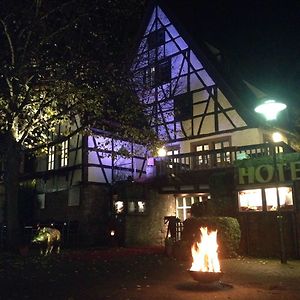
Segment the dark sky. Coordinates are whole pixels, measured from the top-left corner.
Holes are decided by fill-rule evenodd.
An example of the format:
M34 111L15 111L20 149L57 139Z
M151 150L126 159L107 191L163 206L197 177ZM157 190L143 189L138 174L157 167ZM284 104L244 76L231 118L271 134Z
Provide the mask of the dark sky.
M238 1L228 0L163 0L177 11L182 13L181 18L192 25L196 33L221 50L244 79L252 83L265 92L279 100L297 104L300 100L300 0L270 0L242 0Z

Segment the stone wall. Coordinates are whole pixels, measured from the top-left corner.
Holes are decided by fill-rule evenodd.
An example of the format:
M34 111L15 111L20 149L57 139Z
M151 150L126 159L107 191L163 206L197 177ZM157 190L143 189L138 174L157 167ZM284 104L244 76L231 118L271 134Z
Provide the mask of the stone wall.
M105 238L105 234L107 214L109 208L110 198L110 191L108 186L102 185L91 184L81 187L80 204L77 206L68 206L68 190L60 191L46 194L46 202L45 209L39 209L35 218L41 222L46 222L53 221L57 222L74 221L78 221L79 226L78 229L78 235L79 243L85 245L91 245L102 244Z
M110 198L110 190L109 186L96 184L87 184L82 190L82 200L80 211L80 221L79 232L85 244L92 245L96 245L103 244L106 239L107 221L109 208Z
M175 215L175 201L173 195L167 195L159 194L151 189L146 192L147 210L144 215L127 215L126 218L125 230L126 230L125 236L126 238L125 244L128 246L163 246L166 234L167 228L164 222L164 216Z

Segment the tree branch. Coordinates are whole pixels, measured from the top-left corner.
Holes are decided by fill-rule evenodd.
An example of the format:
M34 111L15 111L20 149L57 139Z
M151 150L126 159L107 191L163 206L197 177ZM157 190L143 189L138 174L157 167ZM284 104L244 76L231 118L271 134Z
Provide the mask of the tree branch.
M4 32L8 42L10 50L11 56L11 65L14 66L15 64L15 56L14 49L10 35L8 31L7 25L6 24L3 19L0 19L0 23L1 23L4 29Z

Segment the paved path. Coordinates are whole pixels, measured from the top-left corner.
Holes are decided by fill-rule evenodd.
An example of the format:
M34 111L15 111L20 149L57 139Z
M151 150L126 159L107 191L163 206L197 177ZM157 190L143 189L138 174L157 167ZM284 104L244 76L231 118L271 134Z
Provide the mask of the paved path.
M249 299L268 300L287 299L300 300L300 261L290 261L285 265L280 264L279 260L239 259L231 259L221 260L221 267L224 274L220 282L209 285L203 286L192 279L187 270L190 264L167 257L163 254L152 250L124 249L113 249L101 250L96 249L90 250L64 251L62 255L43 258L38 256L18 257L0 255L0 300L26 299L33 300L93 300L106 299L135 300L139 299L148 300L152 299L161 300L240 299Z

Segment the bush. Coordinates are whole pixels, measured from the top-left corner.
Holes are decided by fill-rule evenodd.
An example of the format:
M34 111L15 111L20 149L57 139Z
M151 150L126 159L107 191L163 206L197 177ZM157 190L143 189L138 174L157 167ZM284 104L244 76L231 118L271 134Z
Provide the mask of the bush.
M237 250L238 252L241 237L241 233L239 224L236 218L228 217L201 217L199 218L189 218L184 221L184 228L182 234L182 240L187 242L190 246L196 241L200 241L200 227L206 227L210 230L218 230L217 237L219 248L219 253L220 257L233 257L237 256Z

